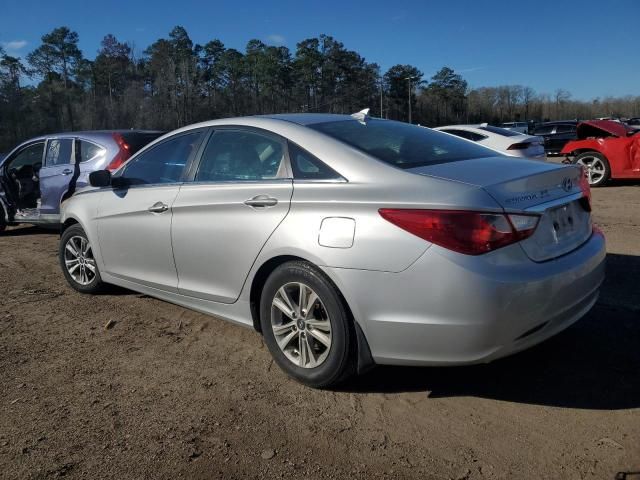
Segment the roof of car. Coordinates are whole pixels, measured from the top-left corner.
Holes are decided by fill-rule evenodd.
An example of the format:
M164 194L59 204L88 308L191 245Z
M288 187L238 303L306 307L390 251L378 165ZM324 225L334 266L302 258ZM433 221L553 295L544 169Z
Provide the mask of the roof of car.
M286 121L302 125L308 125L320 123L340 121L351 120L355 120L351 115L318 113L292 113L288 114L281 114L261 115L257 117L267 118Z
M110 135L114 133L135 133L158 134L166 133L164 131L156 130L126 129L118 129L114 130L89 130L81 131L59 132L32 137L21 143L24 143L58 137L81 136L89 138L93 136L99 136Z

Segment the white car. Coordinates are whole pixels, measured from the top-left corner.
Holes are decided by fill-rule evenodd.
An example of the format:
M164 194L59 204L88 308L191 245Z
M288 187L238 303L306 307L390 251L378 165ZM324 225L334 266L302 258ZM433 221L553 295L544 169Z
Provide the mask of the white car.
M545 159L544 140L542 137L528 135L505 129L484 124L477 125L453 125L437 127L434 129L479 143L486 147L511 156L539 159Z

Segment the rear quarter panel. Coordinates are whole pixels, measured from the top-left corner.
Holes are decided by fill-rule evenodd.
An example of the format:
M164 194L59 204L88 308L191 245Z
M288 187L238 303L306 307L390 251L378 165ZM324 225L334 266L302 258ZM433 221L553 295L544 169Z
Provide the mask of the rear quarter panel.
M402 172L405 180L400 183L339 182L333 183L295 181L289 214L278 227L266 244L257 262L257 266L278 255L296 255L324 267L400 272L406 269L430 247L430 243L401 229L382 218L378 212L380 208L460 208L501 209L492 197L481 189L474 186L416 174ZM348 247L322 246L320 239L324 219L354 219L353 243Z

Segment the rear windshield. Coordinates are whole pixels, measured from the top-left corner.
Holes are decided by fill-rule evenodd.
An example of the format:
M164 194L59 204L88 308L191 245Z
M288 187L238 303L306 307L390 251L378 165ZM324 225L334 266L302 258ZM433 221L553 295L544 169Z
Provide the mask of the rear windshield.
M508 137L517 136L522 135L518 132L516 132L498 127L496 127L488 125L489 126L483 126L477 127L481 130L487 131L496 134Z
M494 156L499 155L494 151L437 131L405 123L387 120L371 119L364 124L357 121L348 120L322 123L307 125L311 128L343 142L384 162L400 168L407 169L427 165Z
M164 134L164 132L125 132L121 134L126 143L130 146L129 150L132 155L157 138Z

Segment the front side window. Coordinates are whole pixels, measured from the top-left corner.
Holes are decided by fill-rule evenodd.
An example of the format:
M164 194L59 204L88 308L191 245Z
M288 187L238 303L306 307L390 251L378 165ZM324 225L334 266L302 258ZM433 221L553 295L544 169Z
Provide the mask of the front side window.
M414 125L394 121L375 119L370 119L364 124L354 120L346 120L313 124L309 127L343 142L384 162L399 168L407 169L422 166L464 160L496 156L496 152L437 131Z
M204 151L194 181L199 182L234 181L250 181L274 179L282 176L283 160L283 146L281 142L273 138L253 132L230 130L219 130L212 135Z
M42 160L44 149L44 143L37 143L28 146L21 150L10 162L10 168L19 168L26 165L37 166L38 164L42 165Z
M122 177L126 179L129 184L160 184L173 183L181 181L188 161L194 151L198 148L203 132L197 131L189 133L180 134L161 143L142 153L130 161L125 168Z
M73 139L52 139L48 141L45 159L45 166L50 167L50 166L63 165L72 163Z

